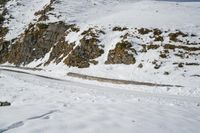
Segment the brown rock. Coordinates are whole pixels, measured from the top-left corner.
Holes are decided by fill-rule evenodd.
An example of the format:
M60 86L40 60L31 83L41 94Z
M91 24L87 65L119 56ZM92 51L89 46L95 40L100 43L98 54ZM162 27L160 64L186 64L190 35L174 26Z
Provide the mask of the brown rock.
M131 64L135 64L136 61L133 54L132 54L129 52L136 53L135 49L131 48L132 46L130 42L126 41L122 41L118 43L117 42L115 49L109 51L108 57L106 62L104 63L107 64L127 64L127 65Z

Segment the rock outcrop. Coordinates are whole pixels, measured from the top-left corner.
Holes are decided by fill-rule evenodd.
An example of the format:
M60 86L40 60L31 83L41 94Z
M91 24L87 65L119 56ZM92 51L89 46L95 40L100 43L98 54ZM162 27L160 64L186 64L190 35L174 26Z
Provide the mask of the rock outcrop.
M100 45L99 46L100 40L98 38L100 34L105 34L100 30L98 30L91 28L81 34L83 35L83 37L80 41L80 45L76 46L73 50L68 56L64 62L66 65L81 68L85 68L90 66L90 62L91 63L96 65L98 62L93 59L100 57L104 52L102 48L104 47Z
M136 61L134 57L135 52L136 52L134 48L132 48L132 46L130 42L126 41L121 40L123 41L117 43L115 49L109 51L108 57L107 58L107 62L106 60L105 64L127 64L127 65L131 64L135 64Z
M58 22L56 23L44 24L40 23L35 25L30 25L29 27L21 37L12 44L9 46L5 46L3 49L3 51L7 51L6 56L5 54L3 55L0 54L3 58L0 59L0 62L3 63L7 61L16 65L22 65L20 64L26 65L35 60L42 58L50 51L51 47L62 38L67 28L67 26L62 22Z

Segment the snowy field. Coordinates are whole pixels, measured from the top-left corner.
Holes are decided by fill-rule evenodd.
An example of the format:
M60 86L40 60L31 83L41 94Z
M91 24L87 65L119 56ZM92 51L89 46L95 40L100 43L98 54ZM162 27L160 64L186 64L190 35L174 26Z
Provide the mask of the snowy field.
M104 132L117 133L131 133L135 132L144 133L150 132L163 133L198 133L200 122L200 109L199 105L200 97L186 97L174 95L158 94L139 92L129 89L118 87L106 87L102 85L94 85L86 83L79 83L79 81L60 81L52 79L43 78L31 75L0 70L0 99L10 101L13 106L0 108L0 132L13 133L53 133L57 132L62 133L100 133Z

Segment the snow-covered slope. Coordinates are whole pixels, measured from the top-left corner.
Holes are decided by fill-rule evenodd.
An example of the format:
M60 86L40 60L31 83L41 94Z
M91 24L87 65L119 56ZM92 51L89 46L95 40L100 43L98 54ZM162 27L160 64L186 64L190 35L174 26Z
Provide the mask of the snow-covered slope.
M200 113L199 109L200 105L200 1L196 0L171 0L167 1L153 0L10 0L7 4L0 9L0 65L0 103L6 101L11 103L10 107L0 107L0 133L4 132L9 133L41 133L45 132L60 133L102 133L106 132L113 133L145 133L150 132L161 133L197 133L200 125ZM149 86L130 84L131 85L105 83L94 81L88 81L76 78L68 77L68 72L113 79L117 79L134 81L142 83L159 84L166 84L170 86Z
M50 0L34 0L36 1L28 0L11 0L6 6L5 8L7 8L9 13L6 17L8 20L5 25L7 27L9 27L9 31L6 36L5 38L6 40L10 40L17 37L22 33L24 32L25 28L27 28L30 23L34 23L37 18L34 14L38 11L42 9L47 5L50 3Z
M9 30L4 40L10 40L18 37L19 39L16 44L12 41L14 49L7 52L11 51L9 56L3 55L5 57L10 57L5 64L10 65L17 60L23 58L21 65L25 64L28 67L39 67L51 72L55 75L63 76L68 72L73 72L103 77L140 81L146 81L156 83L161 83L179 85L186 87L189 91L193 90L199 94L200 56L200 2L192 1L165 1L143 0L54 0L37 0L33 1L21 0L11 0L6 6L8 12L6 16L7 20L4 22L4 26L9 28ZM26 54L27 48L31 54L31 59L35 57L34 51L41 48L43 43L47 46L48 42L43 42L36 44L28 44L36 42L46 36L46 33L40 35L40 39L37 34L44 31L39 31L37 26L30 26L30 23L43 23L47 24L60 21L62 21L67 24L72 24L77 26L75 31L68 29L60 40L46 49L44 49L42 55L30 62L27 61L30 55ZM80 54L85 53L84 48L75 55L72 53L84 44L80 44L82 39L93 39L96 38L99 46L104 52L100 55L88 59L89 68L79 69L77 64L72 64L66 62L73 62L79 57L88 58L88 55ZM110 64L105 64L113 55L109 54L116 48L117 44L124 41L129 42L132 48L135 52L126 49L122 56L126 51L134 57L135 61L128 65L122 63ZM71 52L63 53L63 47L73 46ZM89 32L90 27L95 32L90 35L83 35L85 31ZM143 29L149 31L144 34L139 32ZM65 36L65 46L62 46L62 40ZM51 59L53 56L60 60ZM91 53L91 49L85 51ZM73 60L73 56L77 57ZM36 35L31 37L31 34ZM119 30L113 30L117 28Z
M184 29L186 28L192 31L199 29L200 17L199 13L200 11L199 7L200 5L198 2L176 2L162 1L158 1L146 0L148 1L140 0L113 0L115 1L108 0L106 1L102 0L86 1L88 0L81 1L83 0L78 0L74 1L72 0L64 1L66 0L61 0L59 4L55 4L55 10L53 11L57 16L61 16L61 20L69 22L77 23L84 26L87 25L102 26L106 26L106 27L119 25L122 26L126 26L135 28L136 27L155 27L175 29L180 28Z
M143 133L151 132L160 133L197 133L200 125L199 97L185 97L162 94L149 93L145 93L134 91L131 89L125 89L117 87L107 87L100 85L94 85L70 81L61 81L34 76L21 73L11 72L0 70L0 100L9 100L12 106L0 108L0 132L11 133L41 133L45 132L52 133L95 133L102 133L106 132L113 133L134 133L132 132Z
M48 13L50 17L50 22L57 21L62 21L74 23L78 24L80 26L90 26L88 25L108 27L113 26L127 26L132 28L139 27L153 27L171 29L179 29L184 30L184 29L188 32L195 32L199 34L200 15L199 14L200 10L199 5L200 7L200 2L194 2L190 1L186 2L162 1L154 1L150 0L146 1L140 0L66 0L61 0L53 2L55 3L51 6L55 9ZM44 7L50 3L50 0L34 0L36 1L19 0L17 1L11 0L7 6L9 13L13 19L10 19L8 26L11 30L7 35L7 39L10 39L23 32L27 25L35 19L34 13L40 10ZM31 7L28 5L32 5Z

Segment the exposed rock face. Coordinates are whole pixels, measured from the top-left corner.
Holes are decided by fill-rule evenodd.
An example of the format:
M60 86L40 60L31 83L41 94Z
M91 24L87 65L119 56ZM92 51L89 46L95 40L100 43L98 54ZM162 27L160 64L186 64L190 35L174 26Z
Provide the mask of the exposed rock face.
M82 39L80 41L80 45L76 47L75 48L71 53L66 59L66 60L63 62L69 66L71 66L81 68L85 68L90 66L90 63L92 63L96 65L98 62L94 60L96 58L102 55L104 52L102 48L103 46L98 45L100 42L98 38L100 34L104 34L101 32L103 31L97 30L91 28L86 31L85 31L81 34L84 35Z
M35 24L30 24L27 30L25 30L23 34L21 34L20 38L7 41L4 40L6 34L8 29L5 27L0 27L0 64L7 62L17 65L27 65L32 62L38 60L36 67L43 65L47 65L51 63L58 63L62 62L71 67L86 68L93 64L95 65L99 63L95 59L101 56L104 52L104 46L105 42L100 42L106 37L102 35L104 35L106 30L103 31L98 29L98 27L89 28L81 33L79 27L75 24L67 24L63 22L47 23L47 24L39 22ZM199 42L187 41L187 39L192 37L196 38L199 37L193 34L185 33L178 31L175 33L171 33L168 31L164 31L160 29L149 29L145 28L137 29L133 32L129 29L125 27L114 27L111 32L115 33L117 32L121 33L119 37L122 40L116 44L114 49L111 49L108 54L107 60L103 62L106 64L135 64L136 60L134 57L146 54L149 51L154 51L160 53L156 60L162 59L162 60L172 58L169 56L174 55L180 57L183 59L195 55L196 56L200 55L196 52L200 51ZM161 63L153 64L155 69L159 69L161 67ZM185 45L177 45L175 41L183 43ZM137 67L141 68L144 66L141 64ZM131 42L135 44L133 49ZM46 11L40 11L45 13L49 11L48 10ZM43 59L45 56L45 59L40 61L39 59ZM140 63L140 59L136 62ZM166 39L170 41L167 43ZM180 37L186 37L183 39ZM147 39L147 42L143 41Z
M126 27L121 27L117 26L115 27L111 30L116 31L121 31L128 30L128 28Z
M5 7L6 3L10 0L0 0L0 55L6 52L5 51L3 51L3 47L4 49L5 45L7 42L4 41L4 38L8 31L8 28L3 26L5 20L5 16L7 13L7 9Z
M59 22L55 23L51 23L47 25L45 24L30 25L30 26L26 32L25 30L25 34L13 44L12 44L10 49L6 56L6 59L0 60L1 63L8 61L8 62L13 63L16 65L20 65L21 64L25 65L28 64L33 61L44 57L46 53L48 53L53 45L61 39L65 32L67 28L67 26L62 22Z
M59 42L54 45L50 54L50 56L48 60L45 64L46 65L47 65L52 61L57 64L61 62L73 49L73 48L75 45L74 43L70 44L71 43L66 42L64 37L62 37L59 41Z
M180 31L178 31L174 33L170 33L169 36L170 40L175 42L179 41L181 41L177 39L178 36L187 37L189 35Z
M131 43L127 41L122 41L118 43L117 42L115 49L109 51L108 57L106 62L104 63L107 64L127 64L127 65L131 64L135 64L136 60L135 61L134 54L132 53L136 53L135 49L133 49Z
M47 14L48 12L53 10L54 8L52 6L55 1L56 3L56 0L50 0L50 1L49 5L45 6L44 9L37 12L35 14L37 17L39 15L40 16L38 20L39 21L44 21L49 20L49 18Z
M5 63L7 61L8 51L9 42L5 41L6 42L1 42L0 47L0 64Z
M142 35L148 34L149 33L153 31L147 28L140 28L139 30L138 28L138 33Z
M9 43L9 42L4 40L4 38L8 31L8 28L7 27L3 27L3 26L5 19L4 17L7 13L7 9L5 8L5 4L10 0L0 0L0 9L2 12L0 14L0 62L1 64L2 60L4 60L6 55L8 51L7 45L8 47Z
M74 25L68 25L62 22L55 23L48 23L50 24L39 23L35 25L30 25L23 35L12 44L9 42L5 42L5 44L0 46L0 63L4 63L8 61L10 63L17 65L26 65L30 63L35 60L43 58L48 52L50 55L48 61L43 64L47 65L52 61L57 64L64 60L64 63L69 66L77 67L82 68L89 67L90 63L97 64L98 62L94 60L96 58L100 56L104 53L103 46L98 45L100 42L98 38L100 34L105 34L101 30L97 30L92 28L90 28L82 33L83 38L80 41L80 45L75 47L75 43L69 43L65 40L65 36L67 36L69 28L73 32L77 32L80 30Z

